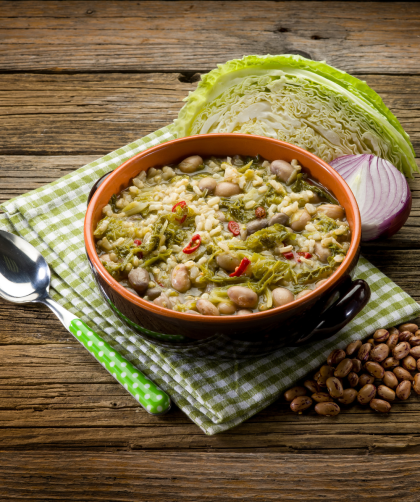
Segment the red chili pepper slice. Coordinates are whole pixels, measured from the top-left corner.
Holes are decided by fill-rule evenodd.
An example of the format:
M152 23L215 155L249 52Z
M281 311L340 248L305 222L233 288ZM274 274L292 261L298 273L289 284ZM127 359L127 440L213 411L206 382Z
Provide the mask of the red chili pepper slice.
M182 208L186 206L186 202L185 201L181 201L177 203L173 206L172 211L173 212L175 212L177 207L181 207Z
M308 252L298 252L296 253L300 256L303 256L304 258L309 259L312 257L312 254Z
M289 260L294 258L293 252L287 252L289 253L284 253L283 256L287 259Z
M177 209L178 207L182 209L184 209L187 205L188 204L184 201L180 201L173 206L172 211L173 212L178 212ZM185 214L179 219L175 219L182 224L186 220L187 216L187 214Z
M255 214L257 218L262 218L266 215L266 211L265 211L264 207L260 206L255 209Z
M229 231L235 236L239 235L240 233L240 227L238 223L234 221L229 221L228 226Z
M189 254L193 253L194 251L198 249L201 243L201 236L198 234L197 234L193 236L192 237L191 241L183 250L184 253ZM194 245L195 242L197 242L198 243Z
M235 271L228 276L233 277L238 277L242 275L245 271L247 267L251 262L248 258L244 257L238 267L236 267Z
M135 238L134 243L136 246L140 246L142 242L141 240L137 239L136 240Z

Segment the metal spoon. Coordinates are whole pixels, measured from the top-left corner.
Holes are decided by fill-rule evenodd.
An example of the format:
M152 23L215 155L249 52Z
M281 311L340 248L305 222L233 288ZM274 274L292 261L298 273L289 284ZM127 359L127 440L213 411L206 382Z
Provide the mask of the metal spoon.
M6 300L17 303L41 303L49 307L56 315L68 331L73 334L98 361L108 370L121 385L130 392L145 410L154 415L160 415L170 411L171 403L169 396L148 379L128 361L112 348L108 343L95 333L83 322L49 297L50 278L50 269L42 255L30 244L23 239L10 233L0 230L0 296Z

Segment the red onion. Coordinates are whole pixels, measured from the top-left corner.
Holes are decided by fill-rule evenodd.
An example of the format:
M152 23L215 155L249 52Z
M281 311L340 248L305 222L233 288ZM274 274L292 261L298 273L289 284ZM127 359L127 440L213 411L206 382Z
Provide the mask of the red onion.
M370 154L362 154L360 155L348 155L336 158L330 165L344 178L355 196L360 210L362 225L362 241L369 241L384 237L389 237L396 233L405 223L410 213L412 199L408 184L403 174L399 171L388 161Z

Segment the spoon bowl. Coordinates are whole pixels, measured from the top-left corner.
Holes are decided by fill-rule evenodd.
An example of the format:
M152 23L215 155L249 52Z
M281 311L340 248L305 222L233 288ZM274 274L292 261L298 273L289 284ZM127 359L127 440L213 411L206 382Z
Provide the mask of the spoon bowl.
M76 317L49 296L49 290L51 275L49 267L43 256L30 244L22 238L13 234L0 230L0 297L8 301L16 303L28 303L37 302L46 305L55 313L66 329L71 332L99 362L107 369L120 384L124 386L148 413L155 415L161 415L169 411L171 404L169 396L159 388L128 361L119 354L100 336L81 320Z
M10 233L0 230L0 296L9 301L17 303L21 303L38 302L45 299L48 295L51 275L48 265L43 256L31 245L23 239Z

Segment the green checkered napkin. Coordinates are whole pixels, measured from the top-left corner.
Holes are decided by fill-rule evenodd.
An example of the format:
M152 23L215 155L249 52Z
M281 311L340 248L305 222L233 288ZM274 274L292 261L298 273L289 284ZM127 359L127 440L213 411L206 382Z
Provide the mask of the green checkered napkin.
M87 197L92 185L99 177L120 165L135 154L150 147L174 138L169 126L109 154L46 186L7 202L1 207L6 214L0 214L0 228L20 235L35 246L47 260L52 270L52 297L83 320L100 334L118 351L167 392L178 406L207 434L212 435L234 427L275 401L284 390L324 362L331 349L344 347L351 341L363 338L380 327L386 327L410 320L419 314L420 309L416 302L366 260L361 258L357 267L356 276L367 281L372 289L372 298L364 310L346 327L331 339L297 349L290 348L277 351L269 356L241 361L232 361L198 358L191 354L170 353L144 340L124 325L103 300L95 284L86 259L83 238L83 225Z

